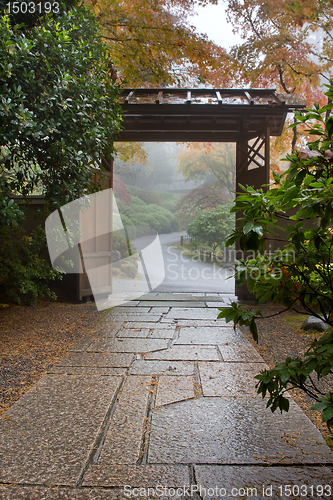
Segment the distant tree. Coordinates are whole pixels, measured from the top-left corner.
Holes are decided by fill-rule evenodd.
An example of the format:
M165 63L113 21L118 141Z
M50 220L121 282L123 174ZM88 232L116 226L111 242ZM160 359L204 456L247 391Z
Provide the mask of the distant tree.
M228 17L236 31L240 33L244 42L232 48L231 55L242 70L243 77L255 85L261 84L266 86L277 85L287 93L298 93L318 87L320 75L332 75L333 51L333 41L332 37L333 23L333 4L328 1L297 0L293 1L277 2L273 0L225 0Z
M236 167L235 168L236 158L235 148L234 144L224 143L211 143L207 144L195 143L188 146L181 151L178 157L178 171L182 173L186 180L207 180L217 190L224 191L229 194L229 199L234 198L232 193L235 189Z
M227 201L227 196L221 192L209 187L205 187L201 188L196 188L182 198L176 206L177 219L178 219L182 227L186 228L190 222L194 220L201 211L216 208Z
M127 147L127 143L121 147L119 155L118 152L118 143L116 146L117 150L117 154L114 165L115 171L128 185L133 185L145 189L153 190L158 185L163 185L168 186L173 182L176 174L175 159L175 152L179 151L179 146L174 144L156 143L135 143L136 147L132 149Z
M332 76L333 58L333 5L331 1L293 0L282 1L268 0L224 0L227 14L235 32L241 35L243 42L232 47L230 51L230 58L235 72L239 77L241 85L247 84L256 87L276 88L280 91L291 96L294 94L304 99L309 107L317 102L324 106L322 84L322 76L326 80ZM295 127L289 151L295 148L298 137Z
M208 245L213 251L214 255L218 247L222 247L224 242L225 242L230 234L234 230L235 224L235 215L230 213L230 210L233 205L229 203L220 206L215 209L205 211L199 214L194 221L189 224L187 231L188 235L195 239L196 242L202 245Z
M211 75L219 68L220 79L227 83L230 79L230 73L228 69L228 58L225 50L212 42L207 37L196 32L195 28L188 23L187 18L194 13L196 5L202 5L209 2L205 0L142 0L85 0L87 4L91 6L96 14L99 22L103 26L105 39L108 41L113 60L113 64L110 70L116 78L116 74L128 84L133 86L150 85L195 85L199 82L209 81Z

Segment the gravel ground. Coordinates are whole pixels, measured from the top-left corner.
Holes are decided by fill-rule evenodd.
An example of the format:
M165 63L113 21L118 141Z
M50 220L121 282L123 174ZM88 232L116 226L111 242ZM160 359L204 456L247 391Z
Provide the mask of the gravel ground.
M98 312L93 304L77 303L71 303L63 301L51 302L41 299L35 307L27 307L11 306L2 308L0 303L0 415L5 411L16 401L34 384L38 381L49 368L59 360L94 327L104 315L106 311ZM295 313L287 312L269 319L262 319L258 321L259 343L254 342L250 333L242 326L242 331L270 367L288 357L298 357L302 355L311 341L315 338L315 334L308 334L300 330L302 319ZM314 402L300 391L293 391L292 396L322 434L333 449L333 441L327 430L326 426L321 422L320 412L316 412L310 409ZM327 377L320 386L326 391L332 390L333 384L333 377ZM265 316L277 312L277 308L265 305L260 307Z
M288 357L296 358L302 357L312 341L323 334L319 333L301 331L301 325L306 316L293 312L286 312L270 318L257 320L259 338L257 343L253 341L252 336L246 327L240 327L243 333L262 357L269 367L273 368L275 364L283 361ZM329 446L333 449L333 440L332 435L328 432L326 424L322 423L320 411L311 410L311 406L316 402L300 390L295 390L290 393L293 398L306 414L313 423L321 432ZM333 391L333 376L331 375L316 383L319 389L325 393ZM278 306L268 305L262 306L254 306L253 309L260 309L265 317L276 313L282 309Z

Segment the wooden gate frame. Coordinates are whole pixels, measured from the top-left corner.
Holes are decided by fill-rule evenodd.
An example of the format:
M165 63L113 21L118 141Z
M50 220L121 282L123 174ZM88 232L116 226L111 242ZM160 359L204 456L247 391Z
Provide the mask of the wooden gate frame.
M122 130L116 140L122 142L236 142L236 194L239 184L250 185L257 189L269 185L270 163L270 136L278 136L282 134L283 127L288 113L305 107L305 103L294 96L276 93L276 89L223 89L131 88L122 91L119 101L123 112ZM251 297L244 287L236 287L236 295L243 300ZM110 173L110 187L113 187L112 160L105 161L106 168ZM85 295L91 295L91 290L85 290L79 293L81 298ZM239 218L237 213L236 224Z

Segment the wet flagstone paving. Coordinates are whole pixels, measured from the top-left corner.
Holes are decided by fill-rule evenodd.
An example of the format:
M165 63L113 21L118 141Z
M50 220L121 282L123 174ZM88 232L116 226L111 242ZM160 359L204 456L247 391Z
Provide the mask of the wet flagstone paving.
M192 296L150 294L142 299L112 310L100 324L1 417L0 500L123 500L130 498L173 500L185 498L199 500L270 498L276 499L317 498L333 499L333 455L319 432L292 400L289 414L272 413L265 408L266 404L256 393L254 375L267 366L240 332L216 318L220 306L226 305L228 297L217 294Z

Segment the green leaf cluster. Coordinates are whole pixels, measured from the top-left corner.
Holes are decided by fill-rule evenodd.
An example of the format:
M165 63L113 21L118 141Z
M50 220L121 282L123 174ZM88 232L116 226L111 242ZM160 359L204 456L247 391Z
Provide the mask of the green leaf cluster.
M217 319L224 318L227 323L233 321L235 329L237 325L249 327L251 333L253 337L257 342L258 338L258 333L256 324L255 319L262 317L261 311L256 311L256 312L251 309L245 309L241 306L235 302L231 302L231 308L221 308Z
M192 237L198 245L206 245L211 248L215 252L218 247L222 247L228 236L234 227L235 223L235 219L234 214L229 213L233 203L228 203L218 206L217 208L200 212L195 219L188 226L187 231L188 235Z
M45 195L48 210L53 210L99 187L92 176L93 172L101 172L103 158L109 158L113 150L112 141L120 127L120 109L117 103L118 88L110 79L110 59L106 47L101 41L100 31L93 15L84 8L76 8L71 11L62 9L58 16L39 16L37 23L32 19L25 25L17 23L17 19L7 16L0 16L0 249L0 291L16 302L33 305L38 295L54 296L49 287L49 282L60 276L47 262L44 230L40 229L28 237L19 225L24 217L23 211L11 197L12 194L28 195L37 191Z
M27 29L20 25L11 26L9 17L3 16L0 20L0 173L6 179L9 190L26 195L42 187L50 208L58 207L78 197L91 188L92 169L100 169L102 157L109 157L112 151L112 141L120 127L120 111L116 101L118 89L111 81L109 72L110 66L109 55L100 38L99 29L93 15L83 8L65 12L56 18L46 16L38 26Z
M57 271L45 260L46 244L45 231L39 226L29 237L20 225L16 225L0 227L0 293L14 302L19 304L34 306L38 296L46 296L53 299L57 298L50 288L50 282L63 276Z

